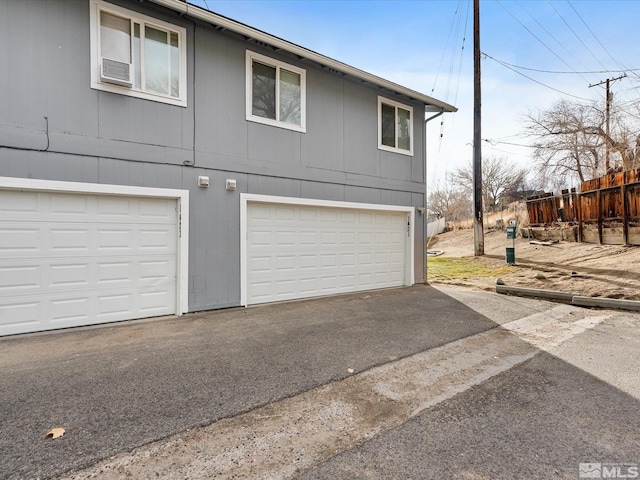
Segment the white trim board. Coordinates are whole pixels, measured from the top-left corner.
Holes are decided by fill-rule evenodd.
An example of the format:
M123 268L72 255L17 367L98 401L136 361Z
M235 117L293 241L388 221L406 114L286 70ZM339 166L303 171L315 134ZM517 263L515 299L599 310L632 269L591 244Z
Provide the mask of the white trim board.
M180 211L178 228L181 233L179 240L177 284L176 293L177 297L175 314L179 316L188 311L188 284L189 234L189 190L103 184L57 181L11 177L0 177L0 189L9 190L34 190L46 192L77 193L84 193L102 195L166 198L173 198L177 200Z
M258 203L286 204L288 205L338 208L393 212L405 212L409 217L409 221L405 260L406 264L404 286L410 286L415 283L414 256L415 208L410 206L400 206L325 200L255 194L241 193L240 198L240 241L241 305L246 307L248 303L248 275L247 268L248 264L247 253L247 211L249 202Z

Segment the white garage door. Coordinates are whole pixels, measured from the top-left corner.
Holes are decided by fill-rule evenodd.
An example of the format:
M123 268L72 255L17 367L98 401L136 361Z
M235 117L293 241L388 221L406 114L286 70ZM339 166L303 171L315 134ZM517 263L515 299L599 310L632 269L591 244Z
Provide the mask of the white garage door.
M176 313L177 292L176 283L178 241L177 199L101 195L0 189L0 335L5 335Z
M317 206L279 203L248 202L246 209L246 304L252 304L285 300L406 285L411 283L409 268L410 230L408 223L411 218L407 211L389 211L358 208Z

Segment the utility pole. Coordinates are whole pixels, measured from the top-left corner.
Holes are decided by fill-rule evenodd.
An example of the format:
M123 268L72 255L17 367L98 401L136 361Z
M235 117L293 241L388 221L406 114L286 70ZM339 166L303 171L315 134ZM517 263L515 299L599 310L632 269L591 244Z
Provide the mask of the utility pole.
M610 168L610 109L612 97L612 94L610 90L610 83L614 81L622 79L626 77L626 73L622 75L622 76L610 79L607 79L598 83L589 85L589 88L601 85L606 83L606 104L605 109L606 127L605 134L606 132L605 147L605 172L609 172Z
M483 212L482 185L481 126L481 82L480 47L480 8L479 4L480 0L474 0L474 129L473 152L473 191L474 213L474 256L484 255Z

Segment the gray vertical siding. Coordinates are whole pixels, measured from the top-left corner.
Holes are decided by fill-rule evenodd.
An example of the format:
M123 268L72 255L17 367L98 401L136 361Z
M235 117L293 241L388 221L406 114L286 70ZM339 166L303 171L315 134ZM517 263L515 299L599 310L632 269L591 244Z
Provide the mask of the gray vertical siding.
M185 189L190 191L190 244L189 307L191 311L240 305L240 192L248 193L420 207L424 206L423 104L385 95L414 107L414 153L412 157L380 151L377 147L377 98L381 91L281 52L274 52L200 23L194 23L151 4L120 0L114 3L187 28L188 107L181 107L90 89L89 2L82 0L0 0L0 43L11 48L0 48L0 91L5 92L0 113L0 176ZM245 51L249 49L307 69L307 134L245 121ZM415 280L424 278L423 215L416 214L415 237ZM236 179L238 187L233 193L224 189L226 177ZM198 175L210 176L210 188L197 187ZM49 149L44 153L47 141L45 115L49 122Z

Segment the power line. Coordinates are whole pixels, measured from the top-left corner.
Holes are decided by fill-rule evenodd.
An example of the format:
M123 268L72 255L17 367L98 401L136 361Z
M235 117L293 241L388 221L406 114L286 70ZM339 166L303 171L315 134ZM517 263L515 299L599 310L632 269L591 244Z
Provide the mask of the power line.
M606 48L595 34L576 9L571 2L571 0L566 0L569 5L573 10L577 16L582 22L587 29L598 43L616 65L625 67L618 62L617 62Z
M488 143L493 146L500 144L507 145L523 147L531 147L531 145L528 145L510 142L501 141L493 139L481 139L484 141Z
M520 2L519 4L520 6L539 27L550 37L554 40L556 44L560 47L568 54L579 63L583 63L575 56L575 54L569 50L565 44L559 41L553 33L549 32L545 26L540 23Z
M591 50L585 43L582 39L574 30L560 13L550 1L548 2L552 8L555 12L574 35L578 40L585 48L603 68L606 68L595 54Z
M471 4L471 2L467 2L467 13L465 16L465 24L463 34L461 51L460 52L460 59L458 73L458 78L457 82L455 95L453 104L455 105L457 102L458 95L461 76L461 72L463 61L463 57L465 45L466 37L468 29L469 12Z
M436 71L436 76L435 76L433 85L431 90L431 94L433 94L440 75L440 72L450 43L457 19L459 25L458 14L462 0L459 0L453 15L453 17L442 53L438 67ZM456 40L453 40L454 45Z
M516 69L523 70L531 71L540 73L555 74L610 74L614 73L635 72L640 72L640 68L636 69L612 70L586 71L556 71L540 69L515 65L491 56L484 52L482 52L483 55L493 60L506 66L512 67Z
M510 70L517 74L522 76L527 79L544 87L562 94L568 96L581 100L585 101L589 101L591 100L571 94L545 84L528 76L509 66L508 65L497 60L492 57L485 55L488 58L490 58Z
M571 69L575 70L551 48L541 39L532 31L525 25L511 12L504 6L500 0L497 0L498 5L499 5L519 24L528 32L540 43L564 64Z

